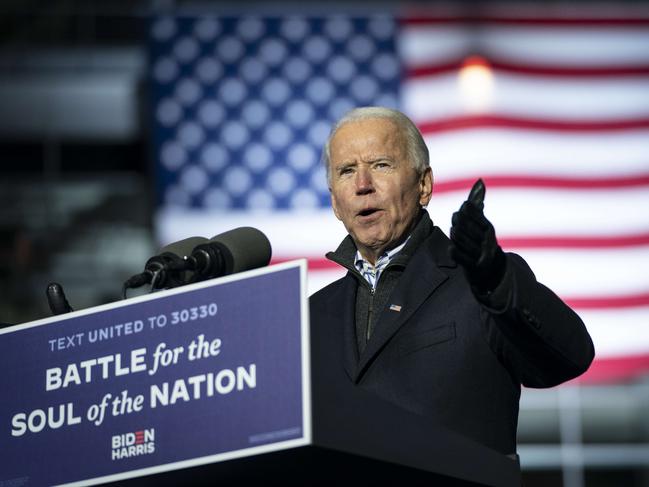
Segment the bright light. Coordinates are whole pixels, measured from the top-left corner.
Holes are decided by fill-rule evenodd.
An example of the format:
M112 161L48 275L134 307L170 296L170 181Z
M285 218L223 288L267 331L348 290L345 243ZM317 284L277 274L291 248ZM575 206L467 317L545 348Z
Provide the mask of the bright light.
M466 58L458 74L459 91L462 104L467 111L472 113L479 112L485 112L492 106L495 84L493 72L488 63L484 58L477 56L471 56Z

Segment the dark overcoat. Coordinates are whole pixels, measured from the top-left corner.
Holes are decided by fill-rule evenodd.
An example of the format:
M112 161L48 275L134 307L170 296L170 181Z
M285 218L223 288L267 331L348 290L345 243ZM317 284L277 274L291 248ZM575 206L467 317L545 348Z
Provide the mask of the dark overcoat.
M412 255L380 315L375 329L363 352L359 354L354 323L358 277L352 272L312 295L310 305L313 377L335 388L336 383L350 383L410 411L427 416L451 429L505 454L516 452L516 435L521 384L530 387L550 387L580 375L588 368L594 356L593 344L581 319L549 289L538 282L529 267L519 255L508 253L506 277L511 287L507 305L499 310L490 309L475 298L461 268L448 255L449 240L440 229L431 225L431 232Z

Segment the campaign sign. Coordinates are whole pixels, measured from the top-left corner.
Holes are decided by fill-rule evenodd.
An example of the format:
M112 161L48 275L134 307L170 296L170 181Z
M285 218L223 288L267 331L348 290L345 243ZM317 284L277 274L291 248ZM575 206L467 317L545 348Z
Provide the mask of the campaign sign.
M94 484L304 445L311 441L309 418L308 321L305 280L306 261L296 261L165 291L0 330L0 485L29 486L76 483Z

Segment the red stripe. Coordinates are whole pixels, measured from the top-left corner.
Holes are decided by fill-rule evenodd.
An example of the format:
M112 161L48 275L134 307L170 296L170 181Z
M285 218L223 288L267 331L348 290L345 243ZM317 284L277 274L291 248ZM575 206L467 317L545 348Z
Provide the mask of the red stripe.
M563 66L537 65L524 65L491 59L487 56L488 63L491 68L498 71L527 75L555 77L609 77L632 76L642 76L649 75L649 65L605 66ZM424 65L406 68L405 74L407 78L419 78L451 73L459 70L463 65L463 60L434 65Z
M643 174L632 175L634 176L609 176L593 178L582 178L515 175L481 176L488 188L542 188L564 190L591 190L628 188L649 185L649 173ZM434 193L443 193L457 191L468 191L475 182L475 178L460 178L446 181L434 181Z
M308 258L308 271L331 270L343 270L343 268L337 264L323 257L324 258ZM277 264L293 260L299 257L275 257L271 260L270 265Z
M444 24L489 24L549 27L573 27L577 26L584 27L649 27L649 19L646 9L630 18L625 16L595 17L543 17L530 15L523 17L491 15L433 15L424 13L420 14L413 12L398 19L400 24L408 26L420 26Z
M644 354L605 358L600 359L596 358L587 372L573 382L586 383L593 383L615 381L626 380L631 379L649 372L649 354Z
M492 127L502 127L514 129L522 129L575 132L594 132L649 128L649 118L626 119L616 120L579 120L571 121L547 119L531 119L493 115L484 115L480 116L468 116L456 117L417 123L423 135L428 135L446 131Z
M588 249L619 248L641 246L649 245L649 232L629 235L585 237L584 236L562 237L547 237L539 236L517 237L509 237L497 238L502 248L513 249L549 248L576 249Z
M308 270L344 270L341 266L325 258L320 259L308 259Z
M445 74L459 70L463 65L463 61L453 61L448 63L433 65L427 65L408 67L405 70L405 75L406 79L411 78L418 78Z
M570 307L577 309L607 309L624 308L645 306L649 306L649 292L643 292L624 296L580 297L562 298Z

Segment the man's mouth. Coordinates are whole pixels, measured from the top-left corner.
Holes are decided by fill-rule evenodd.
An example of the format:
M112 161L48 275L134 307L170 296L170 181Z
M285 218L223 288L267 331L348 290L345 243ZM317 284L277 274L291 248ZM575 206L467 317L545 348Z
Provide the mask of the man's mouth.
M380 211L378 208L367 208L358 212L358 216L363 217L368 217Z

